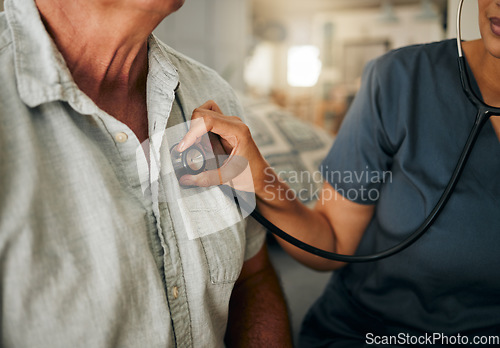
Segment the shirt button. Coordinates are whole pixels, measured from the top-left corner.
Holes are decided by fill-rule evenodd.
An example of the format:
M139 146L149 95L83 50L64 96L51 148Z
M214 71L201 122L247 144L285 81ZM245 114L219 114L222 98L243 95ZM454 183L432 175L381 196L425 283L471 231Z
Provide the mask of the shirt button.
M177 299L179 295L178 287L176 286L174 286L172 290L172 294L175 300L176 299Z
M123 143L127 141L128 137L128 135L126 133L122 132L115 134L115 140L120 143Z

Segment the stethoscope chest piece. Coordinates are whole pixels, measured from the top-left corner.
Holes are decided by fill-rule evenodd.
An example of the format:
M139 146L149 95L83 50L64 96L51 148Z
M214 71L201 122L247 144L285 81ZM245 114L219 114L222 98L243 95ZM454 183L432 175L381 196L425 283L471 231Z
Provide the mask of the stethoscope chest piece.
M172 147L170 152L171 154L172 162L176 176L179 178L184 175L188 174L192 175L196 175L204 171L206 166L206 156L203 150L197 145L193 145L182 152L177 151L177 144Z

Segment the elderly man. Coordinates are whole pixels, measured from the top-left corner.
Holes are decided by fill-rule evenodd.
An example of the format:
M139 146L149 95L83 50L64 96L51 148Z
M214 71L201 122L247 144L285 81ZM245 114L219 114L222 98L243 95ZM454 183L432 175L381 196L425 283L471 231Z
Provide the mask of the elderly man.
M148 190L144 190L144 178L151 178L150 167L138 160L142 143L148 145L148 138L190 118L192 111L211 98L227 113L240 116L242 111L231 89L211 70L176 52L150 34L161 20L182 6L184 0L6 0L4 13L0 14L0 248L1 347L164 347L179 346L216 347L224 345L285 346L290 344L286 307L264 246L264 233L250 220L237 221L218 232L205 235L198 215L225 218L233 208L217 190L202 191L212 206L191 208L161 195L157 181L150 180ZM163 139L148 148L157 155L160 182L170 157ZM201 233L198 237L189 238L189 228Z

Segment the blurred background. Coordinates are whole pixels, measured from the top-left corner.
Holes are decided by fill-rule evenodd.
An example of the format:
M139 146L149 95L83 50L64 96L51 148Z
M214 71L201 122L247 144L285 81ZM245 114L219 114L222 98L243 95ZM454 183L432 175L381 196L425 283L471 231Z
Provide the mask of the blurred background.
M367 61L398 47L456 37L456 9L459 0L186 0L184 6L161 23L154 33L168 45L214 69L233 86L241 98L253 137L271 166L284 177L295 191L305 193L300 198L307 204L314 204L314 192L321 186L321 182L292 181L287 179L287 173L315 172L332 143L348 108L358 88L363 68ZM280 276L289 305L295 340L298 335L300 324L307 310L322 292L331 274L311 271L288 257L270 237L268 243L271 257ZM477 39L477 0L466 0L464 5L462 29L464 39ZM0 0L0 11L4 1Z
M156 30L157 35L168 44L216 70L238 90L246 95L266 98L294 113L299 118L317 125L334 134L337 130L358 86L363 67L367 61L389 50L403 46L434 41L455 36L455 14L458 0L221 0L186 0L184 7L166 19ZM466 0L464 12L464 38L480 37L476 28L477 0Z

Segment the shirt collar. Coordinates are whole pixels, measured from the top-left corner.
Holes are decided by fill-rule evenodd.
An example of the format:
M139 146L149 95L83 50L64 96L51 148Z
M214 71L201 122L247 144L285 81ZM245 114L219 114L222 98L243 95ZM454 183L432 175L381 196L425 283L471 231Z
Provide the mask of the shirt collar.
M15 70L19 93L22 99L28 106L32 107L55 100L65 100L72 99L77 89L63 58L43 25L39 12L33 0L6 0L5 5L6 16L12 34L14 50Z

